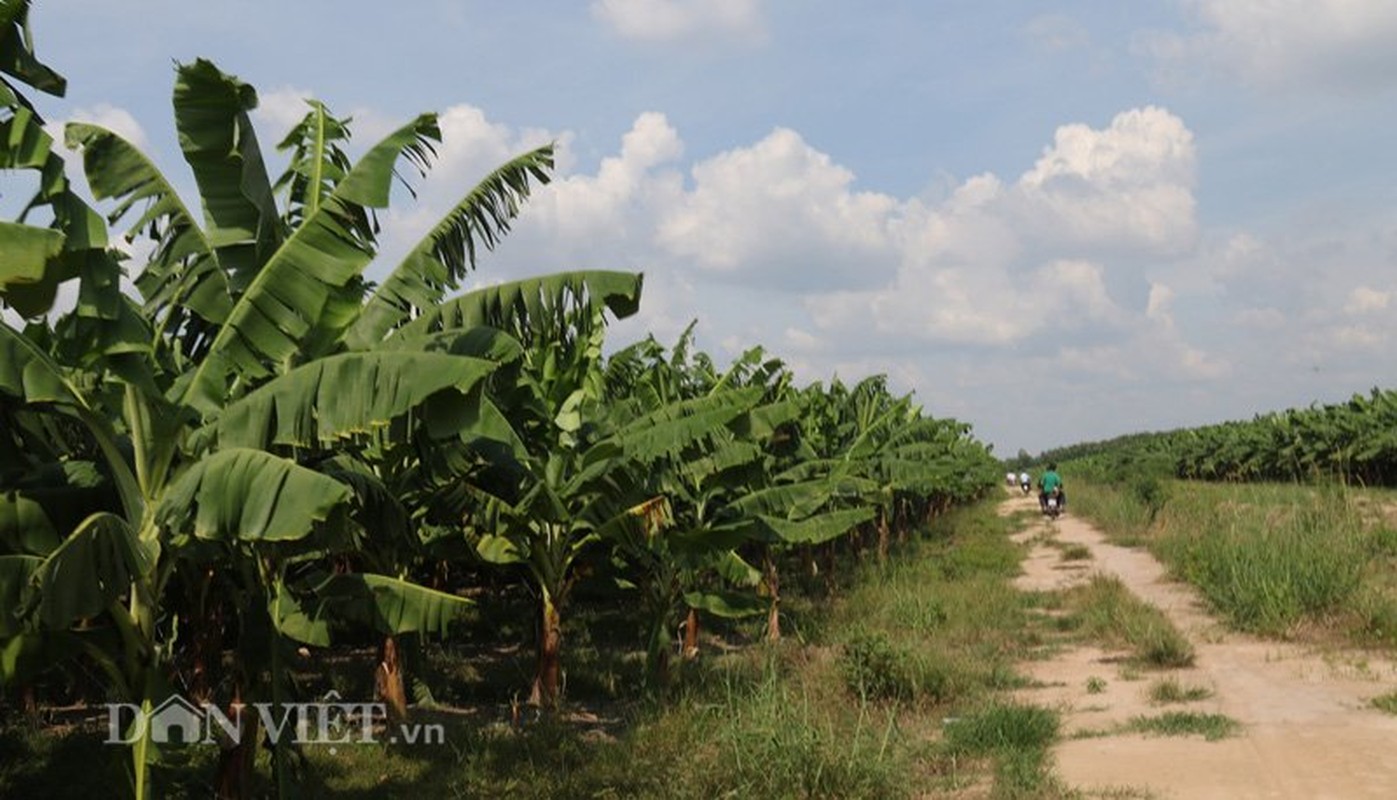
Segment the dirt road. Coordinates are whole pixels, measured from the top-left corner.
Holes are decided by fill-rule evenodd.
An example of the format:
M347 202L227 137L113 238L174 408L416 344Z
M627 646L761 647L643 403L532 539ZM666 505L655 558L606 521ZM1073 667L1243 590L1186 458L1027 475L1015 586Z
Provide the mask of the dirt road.
M1015 538L1034 543L1016 585L1025 590L1051 590L1086 581L1094 572L1114 575L1141 598L1161 609L1192 642L1197 654L1194 668L1160 672L1123 669L1118 655L1082 646L1023 666L1044 687L1025 691L1024 700L1057 708L1063 712L1064 740L1054 752L1058 774L1066 785L1093 797L1237 798L1397 798L1397 718L1370 707L1369 699L1397 688L1397 667L1357 652L1321 654L1297 645L1265 641L1224 630L1205 610L1191 587L1165 579L1164 569L1147 551L1113 546L1088 522L1069 514L1054 522L1034 521ZM1127 734L1071 738L1083 732L1108 730L1138 715L1157 716L1168 709L1225 714L1243 725L1240 735L1210 743L1200 736L1164 737ZM1161 677L1175 677L1181 684L1212 689L1209 699L1163 708L1149 704L1148 686ZM1090 548L1092 559L1063 561L1061 549L1044 543L1047 538ZM1036 499L1018 497L1004 502L1003 513L1036 508Z

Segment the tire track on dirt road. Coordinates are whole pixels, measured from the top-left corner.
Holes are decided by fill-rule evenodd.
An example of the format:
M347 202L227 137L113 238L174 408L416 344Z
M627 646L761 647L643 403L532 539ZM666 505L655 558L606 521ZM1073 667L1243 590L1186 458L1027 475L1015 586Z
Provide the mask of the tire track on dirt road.
M1392 689L1397 680L1393 662L1357 652L1320 653L1312 648L1232 633L1206 611L1195 589L1167 578L1163 566L1145 550L1113 546L1096 527L1069 514L1053 522L1034 522L1014 539L1033 543L1016 586L1025 591L1069 588L1098 573L1118 577L1134 594L1162 610L1196 648L1195 665L1189 669L1143 672L1144 678L1175 677L1182 683L1212 688L1213 697L1176 708L1227 715L1244 726L1233 738L1209 742L1199 736L1171 737L1119 734L1073 739L1073 732L1107 730L1136 716L1162 713L1146 696L1150 680L1131 680L1116 673L1121 654L1076 646L1045 660L1026 663L1023 668L1042 688L1022 691L1021 699L1062 711L1065 738L1054 750L1057 773L1066 785L1090 796L1130 790L1168 798L1267 798L1304 799L1397 798L1397 718L1370 707L1369 700ZM1046 538L1091 549L1091 561L1063 562L1060 550L1042 541ZM1002 513L1037 509L1036 499L1018 496L1002 505ZM1104 690L1099 682L1088 692L1088 680L1112 675Z

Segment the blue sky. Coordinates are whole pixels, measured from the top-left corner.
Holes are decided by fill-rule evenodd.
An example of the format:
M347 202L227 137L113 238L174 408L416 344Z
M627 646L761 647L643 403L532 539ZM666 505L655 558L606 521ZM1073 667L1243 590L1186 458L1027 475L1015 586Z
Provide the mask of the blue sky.
M1397 322L1397 50L1397 4L1386 0L959 1L627 0L520 2L257 0L38 0L32 20L40 56L70 79L68 98L40 102L51 121L99 121L134 139L186 187L168 104L175 62L206 56L260 90L259 137L270 148L315 96L356 121L357 142L366 143L422 110L441 111L446 140L433 173L385 218L387 256L406 247L488 168L528 146L555 139L562 147L557 181L535 199L509 240L480 264L481 283L571 268L642 269L648 278L641 316L615 326L616 342L654 333L669 342L695 317L701 346L724 359L757 342L786 358L804 381L886 372L897 389L914 391L930 412L965 419L1003 454L1137 431L1235 418L1393 384Z

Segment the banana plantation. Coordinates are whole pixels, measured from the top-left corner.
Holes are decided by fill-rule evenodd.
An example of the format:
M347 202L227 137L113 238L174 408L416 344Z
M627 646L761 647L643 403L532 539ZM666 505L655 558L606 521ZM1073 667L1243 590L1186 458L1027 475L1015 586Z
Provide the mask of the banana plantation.
M1322 405L1262 415L1250 421L1226 423L1199 428L1182 435L1178 443L1178 471L1180 476L1217 480L1266 480L1299 481L1328 478L1361 485L1397 486L1397 391L1373 389L1368 395L1356 395L1345 403Z
M64 79L34 56L25 2L5 2L1 45L4 82L0 159L24 190L21 213L0 225L0 300L10 310L0 331L0 674L6 715L49 705L123 703L150 712L175 695L220 709L307 701L289 672L368 648L379 698L396 719L412 714L414 649L423 641L453 641L494 591L530 597L533 618L518 623L535 666L516 694L543 713L564 706L570 624L601 584L642 623L632 645L646 665L635 694L681 679L671 662L697 653L706 624L749 617L772 639L782 634L782 581L847 558L877 558L930 517L985 494L1000 466L964 423L930 416L875 377L850 386L836 380L801 387L781 360L755 346L727 365L694 348L692 332L672 344L607 342L608 324L640 309L642 275L607 271L561 272L460 291L482 256L500 242L554 168L552 145L521 154L485 175L395 264L378 257L393 187L425 177L443 137L433 113L413 118L376 143L350 147L351 123L312 101L300 123L263 141L251 123L257 91L206 60L176 66L172 116L187 173L169 177L132 143L99 125L69 123L55 143L31 94L63 94ZM155 741L148 726L121 733L130 795L151 797L178 749ZM245 793L263 741L246 715L235 744L221 749L211 782L227 797ZM270 782L278 795L292 792L297 755L282 737L270 747ZM263 142L275 142L277 176Z
M1269 481L1302 482L1331 479L1348 484L1372 486L1397 486L1397 391L1374 389L1366 395L1354 395L1349 401L1257 415L1252 420L1234 421L1160 433L1133 434L1109 441L1062 448L1044 454L1043 458L1107 460L1111 463L1098 465L1107 473L1119 465L1149 462L1166 468L1181 478L1220 481Z

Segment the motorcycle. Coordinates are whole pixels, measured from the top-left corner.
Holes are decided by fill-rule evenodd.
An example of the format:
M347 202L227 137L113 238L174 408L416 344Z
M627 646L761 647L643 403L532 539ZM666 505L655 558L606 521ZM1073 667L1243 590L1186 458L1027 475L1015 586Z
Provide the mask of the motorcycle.
M1055 519L1062 513L1062 507L1060 494L1056 489L1044 499L1043 513L1051 519Z
M1026 495L1030 493L1032 488L1030 481L1025 480L1020 483L1020 487L1024 494Z

